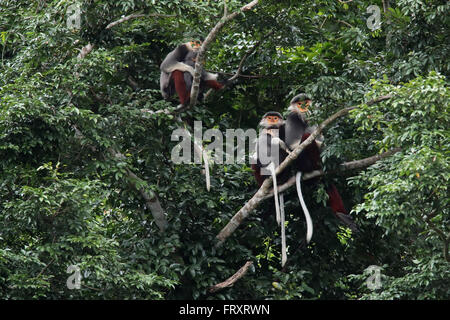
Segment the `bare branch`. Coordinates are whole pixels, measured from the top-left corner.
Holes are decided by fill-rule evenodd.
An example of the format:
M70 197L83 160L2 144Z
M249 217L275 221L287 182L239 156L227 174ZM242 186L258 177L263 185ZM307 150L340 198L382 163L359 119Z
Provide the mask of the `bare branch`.
M209 33L199 50L198 53L195 66L195 70L192 85L190 96L190 100L189 109L195 106L197 102L200 86L200 81L203 68L205 62L205 58L206 52L208 48L219 32L227 22L233 19L241 13L250 10L258 4L259 0L255 0L244 6L239 10L228 15L222 18L214 27Z
M110 29L115 26L123 22L133 19L143 17L174 17L177 15L167 15L154 13L155 14L133 14L124 17L107 25L105 29ZM85 58L92 50L94 46L93 44L89 43L81 49L78 58L81 59Z
M329 174L333 174L346 171L365 168L375 163L380 160L388 157L402 150L400 148L395 148L388 151L377 155L362 159L343 163L339 165L339 170L326 172ZM302 177L302 181L304 181L319 177L325 175L325 172L321 170L316 170L311 172L305 173ZM286 182L278 188L278 192L280 193L286 190L295 185L295 175ZM273 189L263 198L266 199L273 197Z
M229 278L223 282L215 285L209 288L208 292L212 293L216 292L232 285L246 274L249 268L253 263L252 261L247 261L244 266L239 269L236 273Z
M166 17L164 18L171 17L176 17L176 15L167 15L155 13L151 14L133 14L123 17L122 18L107 25L105 29L110 29L115 26L126 21L133 19L144 17Z
M390 156L402 150L400 149L402 148L394 148L386 152L363 159L357 160L352 161L343 163L340 165L340 169L346 171L344 170L349 170L363 168L367 167L382 159Z
M76 57L79 59L83 59L93 50L94 46L93 44L89 43L81 49L79 55Z
M241 73L244 63L249 56L261 45L262 41L263 40L258 40L255 44L250 50L248 50L242 58L238 66L236 73L231 76L227 81L227 83L229 83L237 78L241 76ZM213 89L209 89L207 93L206 93L204 97L205 102L211 93L212 95ZM272 31L265 35L263 38L264 39L268 37L272 34L274 33L273 29ZM244 77L256 77L260 78L262 76L242 76Z
M138 191L142 198L145 200L147 208L149 208L155 221L161 232L164 232L168 225L165 213L158 199L156 194L150 190L146 190L138 185L142 185L145 182L130 170L131 169L126 168L126 176L129 184L137 191ZM126 158L123 154L109 147L108 151L110 155L114 158L122 160Z
M268 177L255 194L231 219L228 223L219 233L216 238L218 239L217 246L219 246L233 233L242 222L262 201L269 192L272 185L272 177ZM348 114L352 110L356 108L356 106L352 107L349 107L342 109L331 116L321 123L311 134L311 135L294 149L279 166L274 173L277 175L287 168L299 155L305 148L313 142L326 126L338 118ZM376 98L366 103L368 106L391 98L390 95L380 97Z

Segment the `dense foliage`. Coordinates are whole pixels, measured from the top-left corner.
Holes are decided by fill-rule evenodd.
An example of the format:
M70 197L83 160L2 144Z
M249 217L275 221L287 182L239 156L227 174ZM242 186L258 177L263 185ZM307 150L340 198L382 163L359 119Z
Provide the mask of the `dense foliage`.
M385 299L448 299L450 295L449 221L450 135L448 78L450 70L449 18L450 4L447 0L343 1L262 1L253 9L226 24L207 53L206 69L223 72L225 78L233 75L245 53L260 41L260 45L245 61L240 78L231 86L181 115L189 123L200 119L205 127L225 131L230 128L256 128L260 115L269 110L283 111L294 94L303 91L310 94L319 108L314 109L312 122L319 123L342 107L357 106L350 115L332 123L325 131L325 148L322 155L326 170L332 171L341 162L362 159L399 146L401 151L361 171L350 171L325 176L338 186L362 233L354 235L339 223L326 206L324 187L305 186L306 201L313 215L315 233L309 247L296 250L305 235L305 223L293 188L286 194L287 228L290 261L286 270L280 270L280 236L273 218L273 200L266 200L221 247L214 247L216 235L257 189L249 165L235 164L213 165L211 192L206 191L201 165L174 164L169 157L177 141L171 141L171 133L181 125L173 115L141 112L176 107L176 101L163 101L159 89L159 65L169 51L183 40L188 30L206 35L223 15L224 2L200 0L173 1L127 0L59 0L47 1L2 0L0 6L0 297L4 299ZM169 229L161 233L140 193L125 179L130 169L140 178L139 187L156 195L167 215ZM248 260L255 262L249 272L232 287L210 294L208 288L229 278ZM366 8L373 3L381 8L381 29L368 29ZM82 281L80 290L67 289L68 266L76 265L81 269ZM81 10L81 29L69 27L67 9L75 3ZM380 287L366 286L372 265L380 267ZM150 16L128 20L106 30L108 24L135 12ZM227 0L228 13L239 9L247 0ZM370 106L363 102L389 93L393 98ZM91 42L95 48L82 59L77 57L81 48ZM111 157L110 149L119 150L125 157Z

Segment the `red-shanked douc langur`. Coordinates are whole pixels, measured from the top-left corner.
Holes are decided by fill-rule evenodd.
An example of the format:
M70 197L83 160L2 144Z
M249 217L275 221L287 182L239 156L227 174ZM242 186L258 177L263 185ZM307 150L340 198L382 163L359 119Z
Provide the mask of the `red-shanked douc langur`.
M195 67L195 61L198 53L198 49L202 46L202 41L197 39L193 39L185 43L181 44L168 54L161 64L160 68L161 72L160 79L160 87L163 98L167 99L177 93L181 105L185 105L189 102L192 83ZM224 85L217 81L218 75L203 70L200 83L200 96L205 88L212 88L217 90L221 89Z
M285 142L291 150L292 150L302 142L307 139L316 128L308 125L307 118L312 101L306 94L302 93L292 99L288 108L289 113L286 118L285 125ZM315 141L305 148L295 161L293 166L297 172L296 179L297 191L299 195L300 201L302 201L300 181L301 181L301 174L321 169L320 146L321 142ZM335 185L331 183L325 188L329 197L328 203L336 217L342 221L354 232L359 232L356 225L348 214L341 197ZM311 224L311 232L307 234L307 241L312 237L312 226ZM304 211L308 209L302 205Z

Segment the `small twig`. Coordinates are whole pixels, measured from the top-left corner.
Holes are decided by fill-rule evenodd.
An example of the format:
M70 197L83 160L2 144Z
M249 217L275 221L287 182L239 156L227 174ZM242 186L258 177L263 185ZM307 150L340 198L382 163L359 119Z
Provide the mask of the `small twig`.
M105 29L110 29L115 26L126 21L133 19L144 17L166 17L164 18L172 17L176 17L176 15L167 15L155 13L151 14L133 14L123 17L122 18L107 25Z
M48 267L54 262L56 258L53 258L39 273L36 277L37 278L39 278Z
M239 269L236 273L229 278L223 282L215 285L209 288L208 292L212 293L216 292L232 285L246 274L249 268L253 263L252 261L247 261L244 266Z
M338 22L343 24L351 28L355 27L354 26L347 22L342 20L338 20Z
M235 74L227 80L227 84L231 83L233 81L237 78L241 76L241 73L244 63L248 57L254 53L257 48L261 45L262 41L263 40L258 40L255 44L250 50L248 50L242 58L238 66L238 68ZM212 92L214 90L210 89L207 92L204 97L204 101L206 101L209 96ZM266 39L267 38L274 33L274 29L268 33L269 34L264 35L262 39Z

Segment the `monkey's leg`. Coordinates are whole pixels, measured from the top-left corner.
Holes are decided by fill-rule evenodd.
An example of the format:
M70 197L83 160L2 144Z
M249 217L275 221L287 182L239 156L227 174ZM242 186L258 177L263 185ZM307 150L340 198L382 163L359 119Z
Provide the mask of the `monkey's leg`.
M174 81L175 87L175 89L179 97L180 103L180 104L185 105L189 100L190 94L187 90L186 85L184 78L184 74L182 71L176 70L172 72L172 77Z
M329 184L331 185L327 188L327 192L329 197L328 204L331 208L338 219L345 223L354 233L360 232L357 226L349 215L343 203L343 201L335 185L333 184Z
M329 197L328 201L328 205L330 206L334 213L339 212L344 213L342 214L347 214L347 211L345 207L342 199L335 185L334 184L330 184L326 191Z

